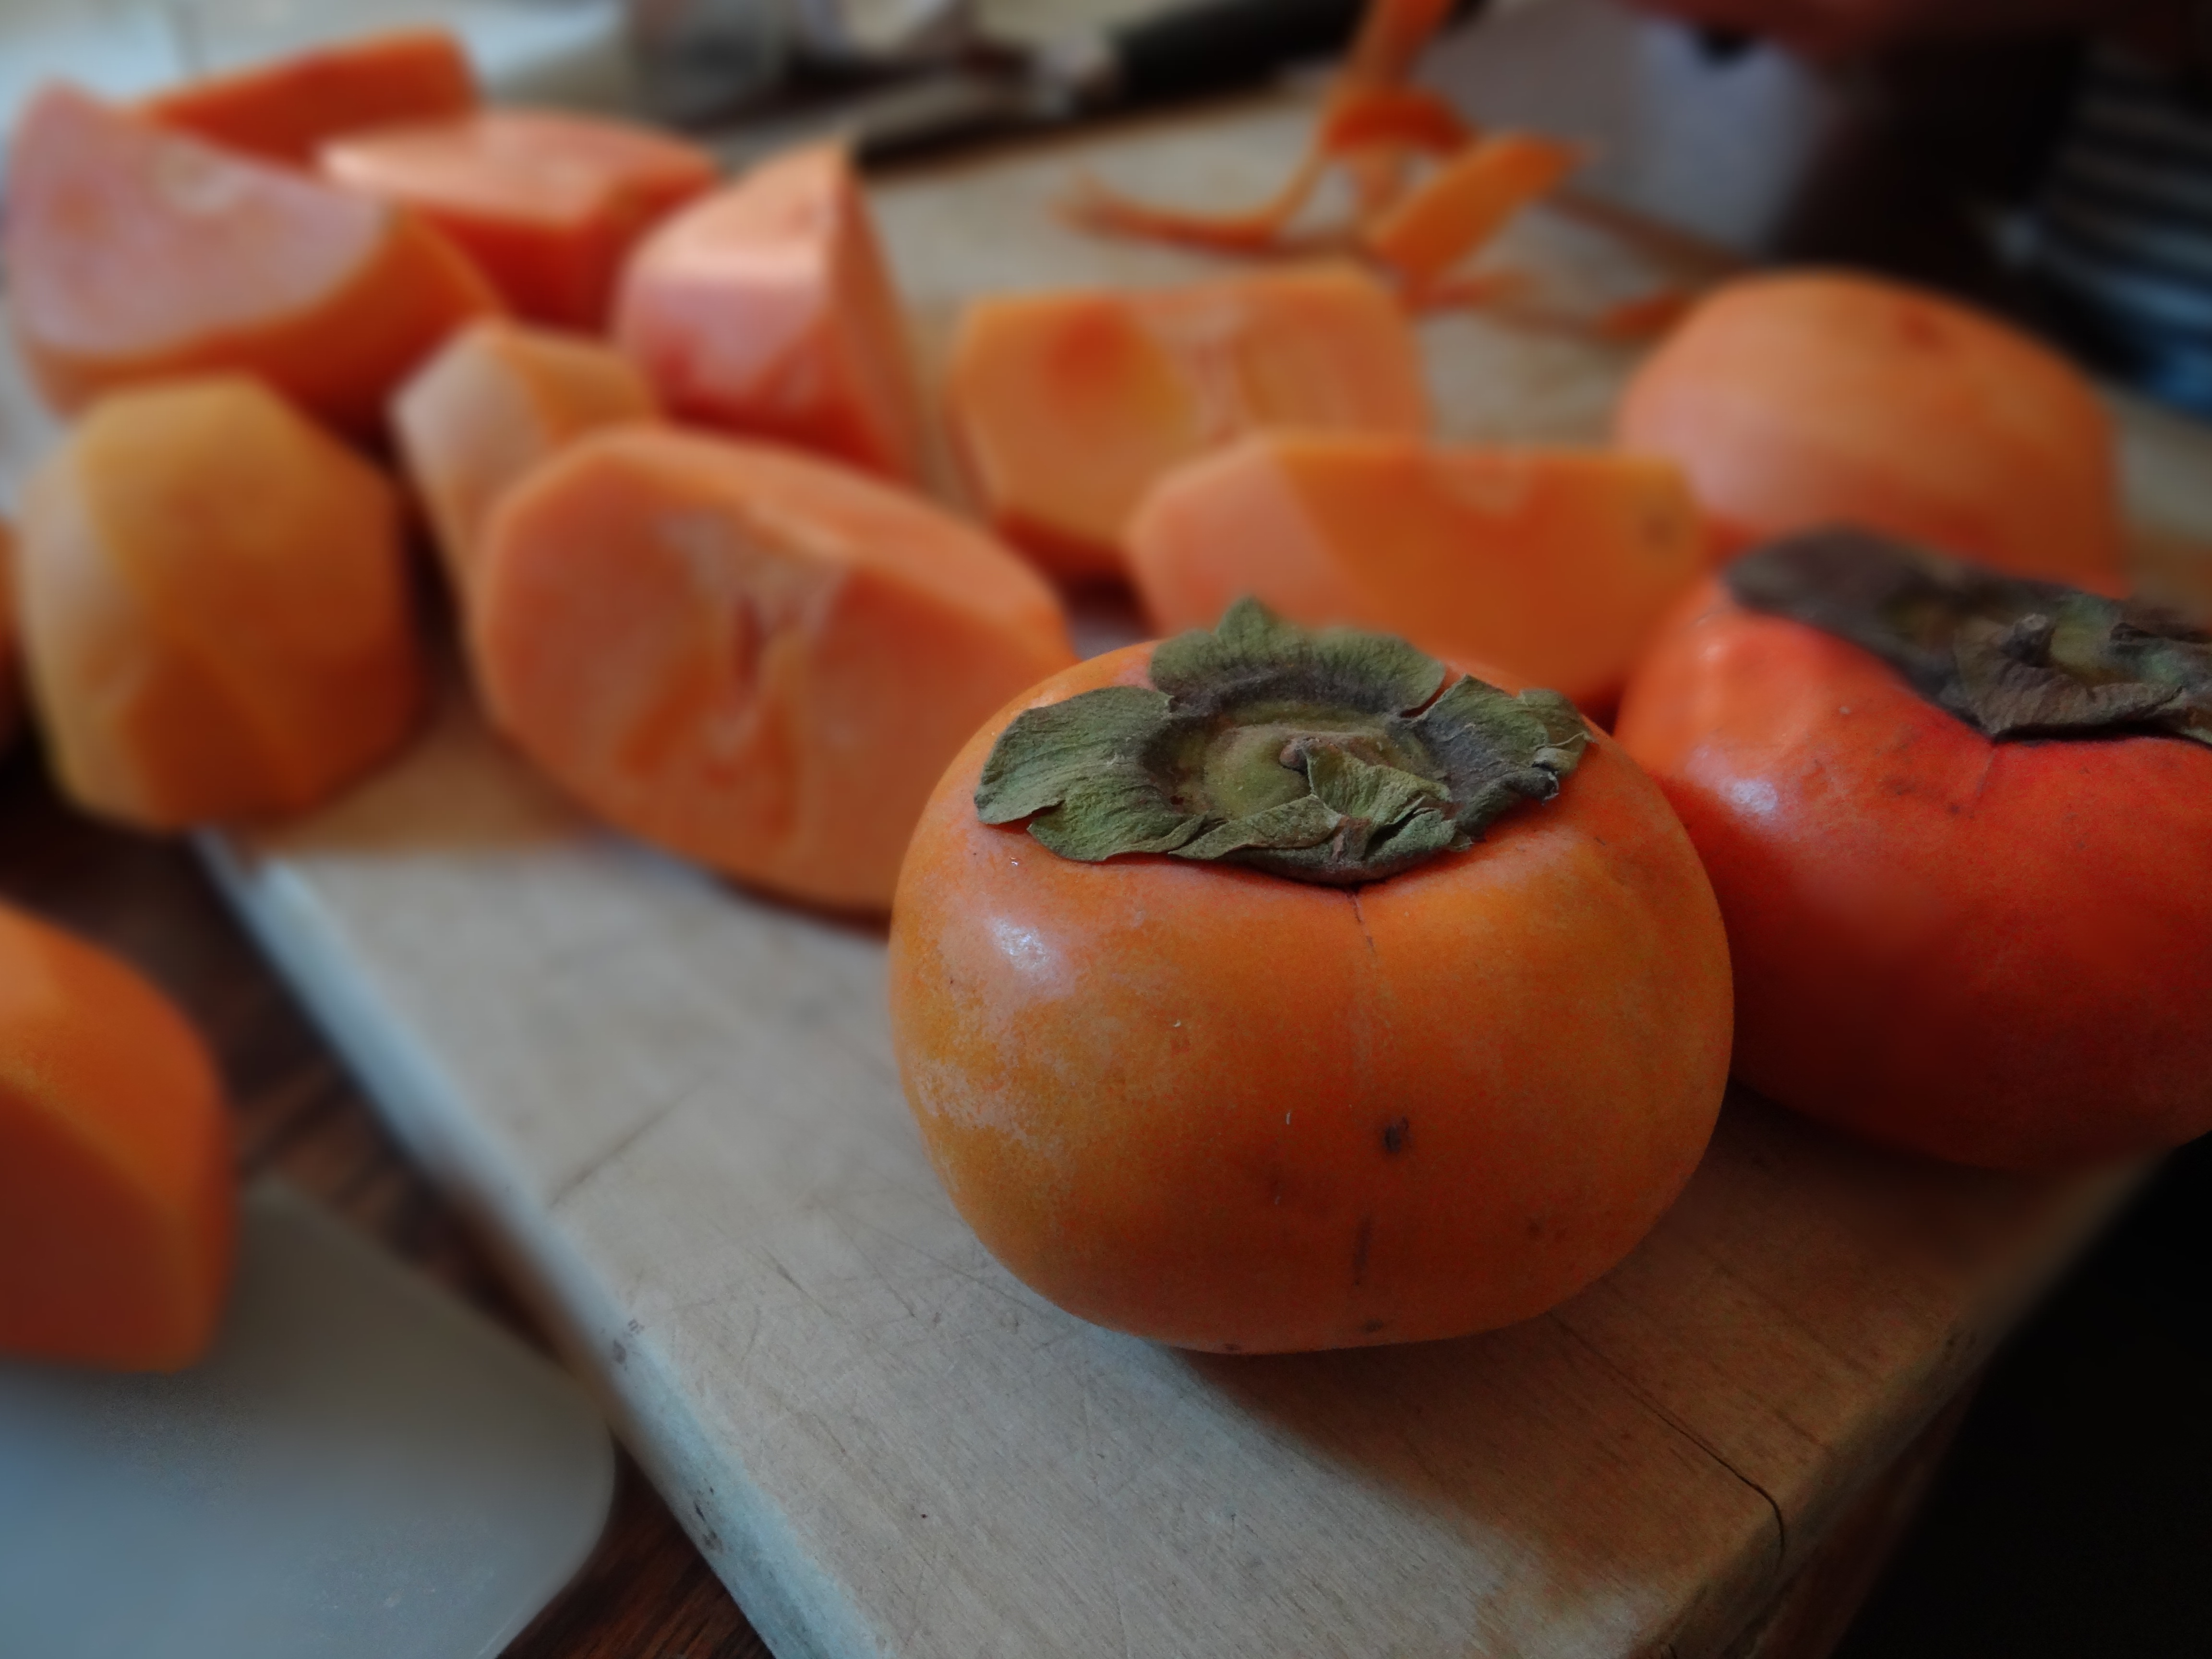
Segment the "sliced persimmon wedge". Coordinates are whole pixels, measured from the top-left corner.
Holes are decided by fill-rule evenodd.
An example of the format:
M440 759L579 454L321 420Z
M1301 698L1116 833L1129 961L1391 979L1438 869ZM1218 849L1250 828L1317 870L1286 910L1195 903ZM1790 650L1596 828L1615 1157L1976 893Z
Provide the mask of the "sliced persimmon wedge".
M1053 574L1075 579L1120 575L1125 522L1149 487L1176 467L1252 431L1274 426L1422 436L1431 419L1415 339L1405 311L1382 285L1348 265L1316 264L1159 289L1060 291L979 300L963 317L945 388L955 440L986 516Z
M788 449L635 424L592 434L574 444L508 494L489 519L471 619L474 657L494 720L556 781L609 821L670 849L783 895L835 908L887 908L908 836L938 775L977 726L1012 696L1073 660L1062 612L1050 589L1012 552L916 495Z
M212 1340L227 1296L234 1251L236 1203L231 1130L216 1069L202 1041L164 995L118 959L27 914L0 903L0 1353L121 1370L173 1370L197 1360Z
M635 242L671 211L710 188L719 172L713 157L700 148L629 122L566 112L498 106L439 119L386 126L337 138L319 149L320 170L336 182L416 210L475 260L518 315L543 323L591 331L605 327L618 270Z
M393 402L391 422L408 474L428 514L453 590L466 603L483 522L501 495L535 467L583 433L618 422L655 419L659 411L651 391L631 361L597 339L491 319L472 325L453 337L402 387Z
M310 167L322 143L343 134L392 123L449 118L475 107L478 95L465 50L449 30L429 27L397 30L338 42L225 73L197 78L147 99L138 111L158 124L272 161Z
M1264 434L1176 473L1151 495L1131 526L1130 563L1146 608L1162 634L1211 626L1245 594L1304 624L1351 623L1398 631L1434 653L1556 689L1587 708L1607 708L1663 613L1705 574L1709 557L1700 513L1680 470L1667 461L1605 451L1437 445L1396 439Z
M497 300L472 265L420 219L404 210L152 124L64 85L52 85L34 97L16 129L9 155L8 213L0 227L9 318L29 369L49 404L69 414L115 387L204 372L236 370L260 377L315 414L357 433L374 429L390 388L462 320L499 309Z
M813 449L893 478L919 478L925 463L924 425L900 305L861 191L843 149L828 144L781 155L677 214L641 243L623 275L613 329L618 342L638 361L672 415L702 423Z

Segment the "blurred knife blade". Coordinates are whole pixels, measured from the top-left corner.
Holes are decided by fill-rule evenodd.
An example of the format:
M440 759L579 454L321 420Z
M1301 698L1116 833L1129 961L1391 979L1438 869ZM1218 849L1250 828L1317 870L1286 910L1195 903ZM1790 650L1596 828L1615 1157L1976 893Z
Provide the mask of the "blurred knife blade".
M1110 27L1077 31L1029 46L975 36L945 63L921 70L762 109L712 140L725 157L736 163L812 137L841 137L865 160L882 160L980 137L1057 125L1091 114L1144 107L1221 94L1264 82L1296 64L1337 56L1352 40L1366 0L1195 0ZM1479 11L1482 0L1459 0L1455 18Z

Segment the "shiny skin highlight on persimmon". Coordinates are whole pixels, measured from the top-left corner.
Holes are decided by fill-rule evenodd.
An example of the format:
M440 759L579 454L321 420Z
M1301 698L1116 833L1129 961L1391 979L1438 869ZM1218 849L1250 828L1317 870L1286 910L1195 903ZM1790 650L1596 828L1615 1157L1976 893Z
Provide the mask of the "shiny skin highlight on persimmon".
M890 991L896 1052L924 1141L955 1205L999 1260L1031 1287L1084 1319L1180 1346L1228 1352L1308 1350L1455 1336L1534 1316L1607 1270L1644 1236L1686 1182L1711 1133L1725 1084L1731 1019L1729 968L1717 908L1689 842L1650 781L1551 693L1508 694L1455 676L1393 640L1395 688L1380 698L1340 660L1285 678L1237 677L1267 652L1380 635L1306 635L1243 606L1215 634L1123 649L1057 674L990 720L945 774L910 844L893 912ZM1103 708L1105 749L1051 747Z

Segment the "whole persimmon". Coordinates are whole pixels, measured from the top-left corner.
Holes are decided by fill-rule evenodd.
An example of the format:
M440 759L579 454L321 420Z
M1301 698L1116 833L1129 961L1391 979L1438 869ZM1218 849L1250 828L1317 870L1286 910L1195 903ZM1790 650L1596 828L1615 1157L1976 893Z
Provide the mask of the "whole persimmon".
M2176 618L2051 584L2019 580L1850 532L1782 542L1737 562L1658 642L1627 690L1617 730L1624 748L1658 778L1704 859L1725 916L1737 978L1736 1075L1779 1103L1879 1139L1971 1164L2021 1170L2057 1167L2172 1146L2212 1127L2212 645Z
M2117 448L2109 416L2087 378L2055 352L1996 319L1917 289L1853 272L1808 271L1747 277L1723 286L1698 305L1640 368L1622 395L1615 430L1623 446L1676 460L1711 516L1721 550L1735 554L1777 538L1847 521L2020 574L2117 591L2124 555Z
M1723 1093L1731 1019L1729 969L1717 910L1693 852L1651 781L1554 693L1502 691L1384 635L1292 629L1247 601L1218 630L1115 652L1054 676L988 724L946 772L910 844L893 910L890 988L896 1044L910 1103L950 1197L987 1246L1024 1282L1083 1319L1181 1346L1228 1352L1317 1349L1462 1335L1540 1314L1614 1264L1667 1209L1702 1154Z

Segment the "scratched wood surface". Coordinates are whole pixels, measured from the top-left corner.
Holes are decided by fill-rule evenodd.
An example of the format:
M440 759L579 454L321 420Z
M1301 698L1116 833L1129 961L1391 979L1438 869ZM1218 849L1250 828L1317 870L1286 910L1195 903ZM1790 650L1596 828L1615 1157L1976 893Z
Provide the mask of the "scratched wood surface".
M1259 1361L1182 1356L1082 1326L1029 1294L983 1254L941 1198L899 1096L884 1018L881 936L760 902L591 828L489 739L459 697L410 757L332 810L278 831L207 844L230 895L420 1160L477 1225L608 1407L645 1469L780 1656L1717 1654L1735 1641L1863 1489L1918 1432L2126 1187L2124 1176L2033 1183L1936 1170L1853 1146L1747 1099L1735 1100L1685 1200L1628 1263L1553 1316L1493 1336L1412 1348ZM1261 196L1296 145L1297 108L1268 105L905 178L878 198L927 356L966 295L1060 281L1162 281L1192 269L1183 255L1091 244L1057 228L1048 209L1078 160L1133 185L1217 201ZM1556 439L1595 434L1626 360L1571 338L1455 318L1429 325L1431 369L1448 425L1468 434ZM1544 271L1568 299L1621 298L1679 273L1675 255L1554 216L1524 227L1503 257ZM2159 550L2182 572L2211 470L2184 428L2130 417L2130 453Z

